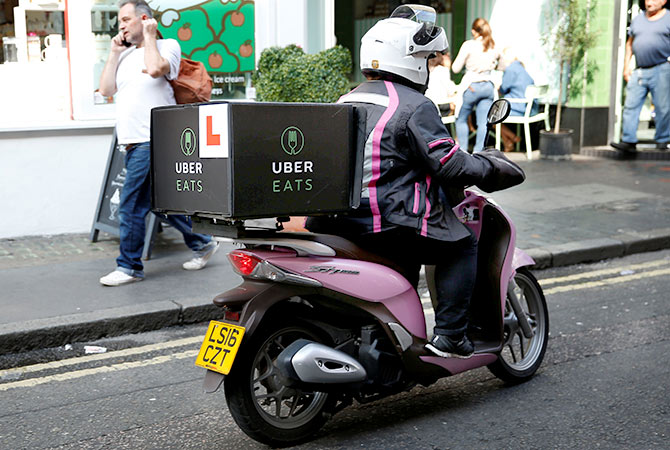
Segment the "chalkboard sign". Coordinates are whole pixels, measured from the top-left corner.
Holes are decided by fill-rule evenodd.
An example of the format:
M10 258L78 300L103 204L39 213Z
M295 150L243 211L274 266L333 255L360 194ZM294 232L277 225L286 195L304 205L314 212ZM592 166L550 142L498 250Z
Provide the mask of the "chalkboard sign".
M117 143L116 129L113 134L107 162L105 174L101 188L90 236L90 240L95 243L98 239L99 230L119 236L119 211L120 197L126 175L125 162L125 149ZM146 260L150 258L151 249L160 222L155 214L147 214L147 228L142 258Z

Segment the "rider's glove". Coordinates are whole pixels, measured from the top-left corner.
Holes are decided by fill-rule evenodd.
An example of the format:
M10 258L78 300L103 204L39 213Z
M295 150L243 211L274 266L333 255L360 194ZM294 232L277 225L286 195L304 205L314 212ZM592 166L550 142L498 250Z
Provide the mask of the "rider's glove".
M494 149L487 149L481 152L476 153L473 157L486 159L492 166L491 172L479 182L475 183L478 187L486 192L492 192L505 189L522 183L525 179L525 174L521 167L509 159L501 151Z
M461 187L465 186L476 185L484 191L489 192L500 190L519 184L525 180L525 174L520 167L508 159L499 150L489 149L471 155L463 151L456 149L440 161L442 165L438 173L439 177L446 186Z

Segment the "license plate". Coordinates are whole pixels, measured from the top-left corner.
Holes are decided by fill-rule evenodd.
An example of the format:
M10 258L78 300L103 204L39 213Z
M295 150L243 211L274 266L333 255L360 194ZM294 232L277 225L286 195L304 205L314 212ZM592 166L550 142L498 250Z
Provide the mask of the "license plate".
M208 329L195 363L198 366L224 374L228 374L231 368L245 331L244 327L238 326L216 321L210 321Z

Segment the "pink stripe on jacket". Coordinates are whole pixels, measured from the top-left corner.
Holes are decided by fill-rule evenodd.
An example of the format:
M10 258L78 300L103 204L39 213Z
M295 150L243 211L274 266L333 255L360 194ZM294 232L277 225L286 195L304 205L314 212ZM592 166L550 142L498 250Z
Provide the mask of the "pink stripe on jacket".
M384 81L389 97L389 105L380 118L373 131L372 150L372 177L368 185L370 198L370 205L373 216L373 232L381 232L381 214L377 197L376 185L381 173L381 140L387 124L397 109L399 102L397 91L391 82Z

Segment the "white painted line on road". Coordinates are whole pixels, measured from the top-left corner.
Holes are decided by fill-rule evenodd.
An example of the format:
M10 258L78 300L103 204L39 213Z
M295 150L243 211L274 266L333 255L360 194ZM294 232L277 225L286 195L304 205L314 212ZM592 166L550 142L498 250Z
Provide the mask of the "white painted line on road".
M89 362L98 361L120 357L125 357L182 346L202 343L204 336L194 336L175 340L115 351L99 354L88 355L61 360L10 369L0 370L0 380L7 378L12 378L18 375L37 372L45 370L65 367Z
M190 350L169 355L165 355L146 360L142 360L92 368L79 370L37 378L30 379L2 384L0 384L0 392L15 388L32 387L51 382L72 380L86 376L114 372L136 368L140 368L169 362L175 360L190 358L195 358L200 350L196 350Z
M545 295L548 295L556 293L587 289L611 285L648 278L666 275L670 275L670 268L666 269L660 269L652 271L617 277L598 281L594 281L578 284L559 286L544 290Z
M554 284L574 281L586 278L591 278L619 273L629 270L641 270L670 264L670 260L664 259L666 260L659 260L622 267L604 269L588 272L584 272L562 277L551 278L539 280L540 284L543 286Z

